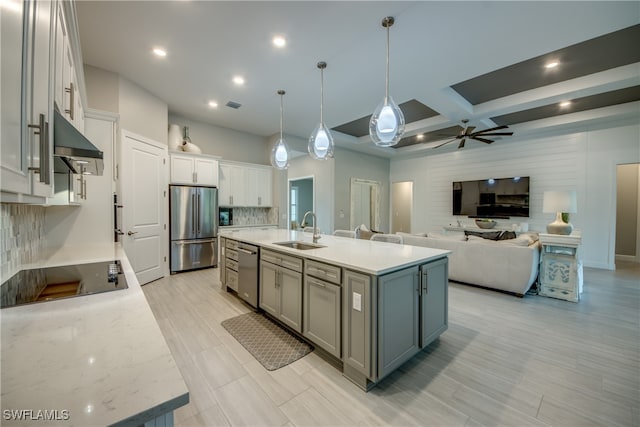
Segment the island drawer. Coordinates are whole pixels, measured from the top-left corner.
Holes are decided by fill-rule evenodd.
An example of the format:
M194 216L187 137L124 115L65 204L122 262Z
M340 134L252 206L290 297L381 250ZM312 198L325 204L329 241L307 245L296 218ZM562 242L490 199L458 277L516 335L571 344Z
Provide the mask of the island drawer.
M237 262L238 260L238 254L237 250L227 248L226 253L226 257L233 260Z
M305 264L305 274L336 284L341 285L341 268L333 265L317 262L318 261L307 260Z
M228 258L227 257L226 263L226 267L227 267L236 271L238 271L238 261Z
M226 268L227 287L232 289L236 291L238 290L238 275L237 271L235 271L229 268Z
M261 252L260 259L267 262L287 268L299 272L303 272L302 263L303 265L302 259L287 255L281 253L263 249Z
M239 242L234 240L228 239L226 239L226 248L228 249L237 250L238 248Z

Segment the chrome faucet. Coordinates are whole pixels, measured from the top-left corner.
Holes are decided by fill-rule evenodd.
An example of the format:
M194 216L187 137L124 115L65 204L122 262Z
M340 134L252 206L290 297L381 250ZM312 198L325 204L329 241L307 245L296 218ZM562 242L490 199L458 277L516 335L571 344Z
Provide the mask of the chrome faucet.
M311 215L313 218L313 243L317 243L318 239L321 238L317 225L317 219L316 214L310 211L308 211L304 214L303 219L301 225L304 228L307 224L306 220L308 215Z

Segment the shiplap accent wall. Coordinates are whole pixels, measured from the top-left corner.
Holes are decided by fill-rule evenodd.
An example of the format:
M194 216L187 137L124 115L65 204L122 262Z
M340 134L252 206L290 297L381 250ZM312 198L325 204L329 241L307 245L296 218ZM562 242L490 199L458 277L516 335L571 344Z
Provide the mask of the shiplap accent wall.
M558 136L516 141L502 140L491 145L473 146L474 142L469 142L466 149L445 152L417 158L391 160L390 182L414 181L412 227L412 233L441 231L443 226L455 224L458 219L472 227L474 221L466 217L456 217L452 215L452 182L456 181L521 176L530 176L530 217L498 220L499 225L510 227L513 223L528 222L530 230L544 231L555 215L542 213L543 194L545 190L577 189L578 213L571 214L571 221L583 234L583 259L586 266L605 268L614 268L612 245L615 241L615 186L616 164L640 161L640 126L623 127Z

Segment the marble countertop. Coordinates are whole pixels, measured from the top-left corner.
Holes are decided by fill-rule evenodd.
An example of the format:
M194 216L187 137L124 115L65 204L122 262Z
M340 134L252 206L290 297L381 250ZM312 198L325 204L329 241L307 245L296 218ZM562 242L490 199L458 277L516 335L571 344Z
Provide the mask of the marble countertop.
M1 309L1 350L2 362L1 383L3 419L1 425L55 425L76 426L107 425L122 422L126 425L139 425L188 403L188 389L172 356L128 260L119 245L105 244L57 248L47 251L39 262L22 268L54 266L95 262L120 259L129 289ZM31 418L21 421L7 419L7 410L31 410ZM56 411L57 421L35 421L32 417L45 410Z
M355 270L374 275L379 275L395 271L401 268L416 265L447 256L451 251L407 245L398 245L398 244L324 235L319 239L318 244L326 246L318 249L300 250L274 244L274 242L294 241L313 242L311 233L281 229L273 229L271 230L247 230L232 232L220 232L221 236L257 245L261 247Z

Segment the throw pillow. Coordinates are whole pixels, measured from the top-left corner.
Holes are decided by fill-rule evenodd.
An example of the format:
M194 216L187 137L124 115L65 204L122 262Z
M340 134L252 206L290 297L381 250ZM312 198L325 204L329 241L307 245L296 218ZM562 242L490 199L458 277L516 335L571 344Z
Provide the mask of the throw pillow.
M483 238L483 239L494 240L494 241L499 239L502 232L503 231L483 232L479 232L467 230L464 231L466 237L471 236L475 236Z

